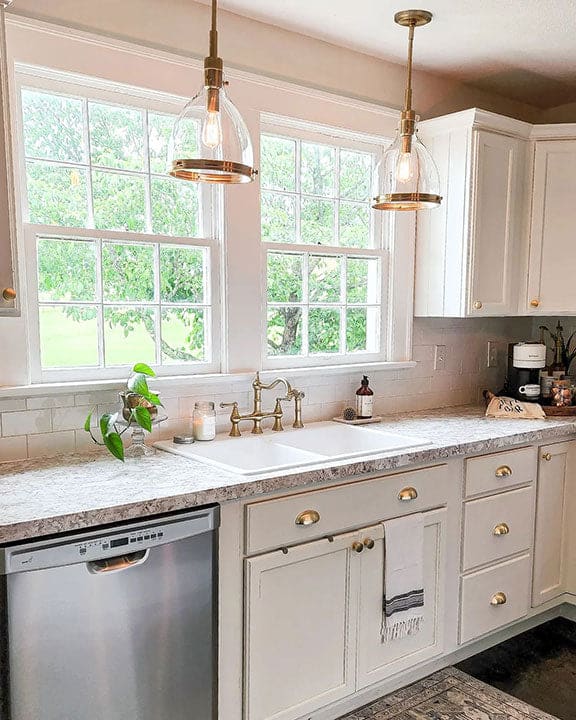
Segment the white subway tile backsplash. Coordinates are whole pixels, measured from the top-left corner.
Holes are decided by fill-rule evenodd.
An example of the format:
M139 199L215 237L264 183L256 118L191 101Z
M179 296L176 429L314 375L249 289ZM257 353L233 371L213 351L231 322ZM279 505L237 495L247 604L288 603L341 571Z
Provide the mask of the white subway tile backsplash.
M73 429L68 431L61 431L34 435L30 435L28 439L28 457L33 458L52 457L60 454L75 453L75 437Z
M0 400L0 413L24 410L26 409L26 399L15 399L9 398L7 399Z
M51 396L36 396L27 398L26 402L26 406L28 410L39 409L43 409L57 407L67 407L74 406L75 402L74 395L53 395Z
M0 462L5 462L26 459L27 457L27 436L18 436L16 437L4 437L0 438Z
M43 410L28 410L12 412L6 412L2 414L2 434L6 437L21 435L27 435L48 432L52 430L51 412L48 408Z
M51 412L54 431L83 429L88 414L94 410L94 406L89 405L78 406L67 408L53 408ZM96 414L92 415L92 426L96 426Z

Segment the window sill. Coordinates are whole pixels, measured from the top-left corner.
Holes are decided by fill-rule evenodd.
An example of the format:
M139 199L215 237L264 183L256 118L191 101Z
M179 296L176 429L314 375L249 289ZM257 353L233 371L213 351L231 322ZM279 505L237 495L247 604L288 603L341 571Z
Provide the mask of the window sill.
M16 386L8 386L0 387L0 398L14 398L47 396L121 389L125 383L125 378L100 380L44 383ZM394 371L413 368L418 364L414 361L405 361L401 362L379 362L292 368L260 371L263 379L271 379L280 374L295 378L301 377L312 378L319 376L333 375L335 376L352 372ZM152 382L159 391L177 386L190 387L198 387L210 383L251 382L256 371L249 372L200 374L156 377Z

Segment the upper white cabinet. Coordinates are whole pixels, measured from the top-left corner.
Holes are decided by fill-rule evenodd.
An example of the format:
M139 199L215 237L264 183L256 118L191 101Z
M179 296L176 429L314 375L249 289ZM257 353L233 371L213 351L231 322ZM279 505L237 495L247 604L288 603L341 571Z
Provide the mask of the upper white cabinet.
M573 314L576 310L576 287L569 280L576 272L576 244L574 240L574 229L576 222L576 125L537 126L533 132L535 149L534 154L532 210L530 228L529 266L527 294L521 312L533 314Z
M6 0L0 0L0 315L18 315L18 304L16 294L16 267L15 263L16 247L15 201L14 192L14 178L11 151L11 138L8 93L8 78L6 54L5 27L5 10Z
M470 110L421 123L421 134L439 167L444 199L439 209L418 213L416 271L415 312L416 316L466 317L514 315L518 313L519 269L523 257L522 238L525 229L526 167L528 139L531 125L479 110Z

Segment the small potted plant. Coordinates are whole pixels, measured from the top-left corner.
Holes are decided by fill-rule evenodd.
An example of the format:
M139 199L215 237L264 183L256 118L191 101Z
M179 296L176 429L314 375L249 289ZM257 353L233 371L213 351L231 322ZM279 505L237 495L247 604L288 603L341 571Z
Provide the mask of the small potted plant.
M159 396L149 389L147 377L155 377L154 371L147 365L143 363L136 363L133 368L127 382L126 390L119 393L124 407L120 412L102 414L98 420L98 425L102 439L101 442L94 434L91 426L94 411L90 412L85 421L84 430L89 433L93 441L98 445L104 446L117 459L124 461L126 454L121 437L128 428L132 428L132 447L127 453L134 457L143 456L154 453L144 443L144 431L151 432L153 421L158 417L158 408L162 405Z

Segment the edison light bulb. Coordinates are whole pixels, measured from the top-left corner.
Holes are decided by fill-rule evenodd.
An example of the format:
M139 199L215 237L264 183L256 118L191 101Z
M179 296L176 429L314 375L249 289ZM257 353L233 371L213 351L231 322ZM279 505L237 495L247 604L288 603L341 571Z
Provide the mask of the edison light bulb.
M396 175L397 181L405 183L412 179L411 154L410 152L401 152L400 155L400 159L398 163Z
M222 131L220 113L219 111L207 111L203 124L202 131L202 143L208 147L215 148L222 144Z

